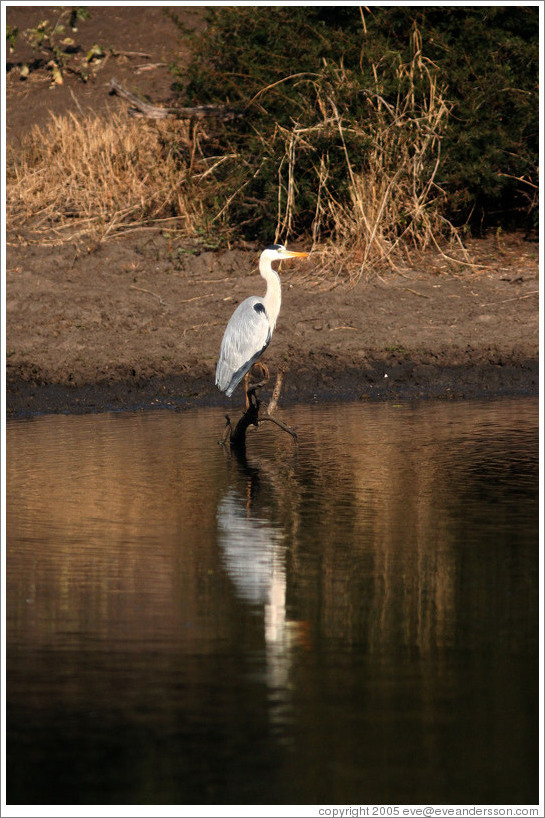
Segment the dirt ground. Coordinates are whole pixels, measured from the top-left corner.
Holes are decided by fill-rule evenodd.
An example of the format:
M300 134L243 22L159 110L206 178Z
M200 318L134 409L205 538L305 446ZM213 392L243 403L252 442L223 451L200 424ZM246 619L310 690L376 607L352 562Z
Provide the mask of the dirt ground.
M214 370L223 330L236 304L249 294L264 294L264 283L257 274L258 251L197 252L181 243L173 245L158 233L145 232L91 246L7 245L6 310L7 416L23 416L37 412L75 412L160 406L239 405L240 389L229 401L214 388ZM468 249L485 270L450 269L440 256L429 255L412 269L329 290L313 276L313 258L282 265L283 309L265 359L273 374L279 366L286 371L282 401L405 398L455 398L538 393L538 245L519 233L472 240ZM122 111L126 103L107 92L111 77L157 104L172 102L169 58L188 51L175 26L159 6L146 7L90 7L92 18L79 24L78 39L84 50L98 43L115 51L86 83L68 73L62 86L51 88L46 67L35 65L26 80L21 79L20 66L35 56L19 39L13 53L8 55L7 92L7 140L13 146L32 124L44 124L51 112ZM24 30L53 13L45 7L7 8L7 22ZM187 8L176 10L189 26L202 26L202 14Z

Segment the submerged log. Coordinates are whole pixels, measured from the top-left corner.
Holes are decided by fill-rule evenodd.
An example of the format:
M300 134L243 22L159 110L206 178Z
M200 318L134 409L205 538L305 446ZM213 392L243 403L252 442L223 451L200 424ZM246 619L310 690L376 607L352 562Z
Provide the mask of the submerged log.
M262 403L256 394L257 390L264 386L267 381L262 381L248 385L246 393L248 405L246 410L233 429L229 416L226 415L226 426L221 444L225 444L228 439L231 447L241 452L245 450L246 442L246 432L251 425L257 427L264 422L269 422L273 423L283 430L291 435L293 439L297 442L297 435L295 431L281 421L271 416L277 405L282 385L283 373L279 370L272 398L267 408L267 417L260 417L259 413Z

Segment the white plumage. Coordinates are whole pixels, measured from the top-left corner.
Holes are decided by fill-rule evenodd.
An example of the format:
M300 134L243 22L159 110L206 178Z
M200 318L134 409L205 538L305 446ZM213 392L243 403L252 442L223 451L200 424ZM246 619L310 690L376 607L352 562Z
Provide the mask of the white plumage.
M272 268L272 262L283 258L306 257L308 253L289 251L282 245L272 245L264 250L260 256L259 271L268 284L265 297L251 296L246 299L237 307L228 323L222 340L216 372L216 386L230 398L236 387L269 345L277 320L281 303L281 286L279 274Z

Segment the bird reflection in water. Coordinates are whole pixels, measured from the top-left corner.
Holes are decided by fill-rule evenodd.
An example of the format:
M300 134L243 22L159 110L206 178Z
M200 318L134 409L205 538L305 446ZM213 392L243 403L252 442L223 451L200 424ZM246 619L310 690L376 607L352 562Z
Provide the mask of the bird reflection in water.
M286 604L286 535L282 525L271 520L271 503L274 499L274 481L262 477L260 469L249 465L244 453L233 452L232 457L237 467L234 479L220 501L217 508L218 539L225 568L233 584L236 597L259 612L263 611L266 664L264 670L272 706L271 715L272 725L286 738L284 727L291 722L290 711L289 676L299 648L308 645L307 623L288 619Z

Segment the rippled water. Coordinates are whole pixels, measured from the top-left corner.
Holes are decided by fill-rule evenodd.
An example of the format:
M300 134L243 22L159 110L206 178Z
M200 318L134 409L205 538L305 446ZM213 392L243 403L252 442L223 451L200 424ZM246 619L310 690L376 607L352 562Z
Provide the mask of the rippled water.
M279 415L299 430L299 445L271 424L250 436L246 460L237 459L217 444L223 420L220 410L45 417L8 423L7 570L7 796L12 804L195 804L536 803L538 796L538 406L536 400L504 400L485 403L364 404L294 407Z

